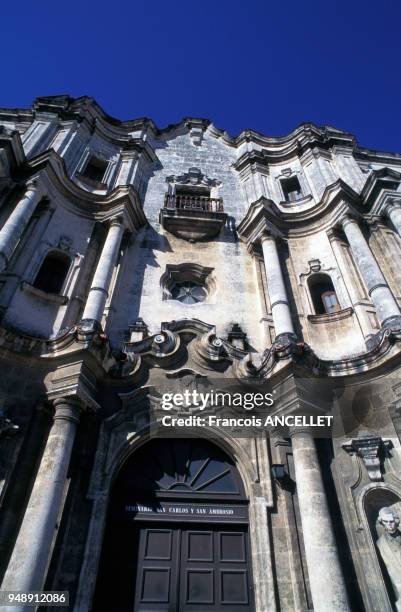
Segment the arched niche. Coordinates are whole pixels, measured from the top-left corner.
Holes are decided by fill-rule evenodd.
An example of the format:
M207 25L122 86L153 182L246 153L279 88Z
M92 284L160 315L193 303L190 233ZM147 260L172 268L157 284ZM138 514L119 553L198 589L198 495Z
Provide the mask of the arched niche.
M389 575L376 544L379 538L383 533L383 528L378 521L379 510L384 507L389 507L399 514L401 510L401 497L394 491L385 487L371 488L365 495L363 501L363 508L370 532L374 545L377 558L389 599L394 610L396 610L395 604L396 598Z
M331 278L332 277L325 273L319 272L310 275L307 282L311 297L314 309L316 315L327 314L332 314L341 310L335 289Z

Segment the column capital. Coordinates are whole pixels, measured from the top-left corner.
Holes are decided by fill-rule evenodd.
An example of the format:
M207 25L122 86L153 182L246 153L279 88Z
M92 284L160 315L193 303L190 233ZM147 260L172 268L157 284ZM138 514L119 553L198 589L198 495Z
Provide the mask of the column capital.
M118 215L118 216L111 218L108 223L109 227L120 227L124 225L124 220L123 215Z
M267 229L266 229L262 231L259 240L262 245L264 241L271 241L275 242L277 241L277 237L271 230Z
M366 225L370 231L375 232L379 231L386 227L386 223L385 223L383 218L375 218L371 219L365 219Z
M344 229L345 227L351 223L359 226L359 219L351 213L347 212L339 221L339 225Z
M330 228L327 230L327 235L330 241L342 240L343 239L343 235L341 231L341 227L339 226L335 226Z
M77 423L79 422L81 414L84 409L84 405L78 398L74 397L65 397L61 398L58 398L53 401L54 411L54 420L62 420L71 421Z
M389 216L392 211L397 210L401 210L401 198L399 199L391 198L385 205L382 211L384 215Z
M308 439L314 439L318 437L322 437L322 429L316 426L304 425L302 426L292 426L288 428L288 437L292 439L296 437L298 438L300 437Z
M26 190L37 190L39 187L39 182L38 178L34 178L28 180L25 186L26 186Z
M29 180L24 186L25 191L12 211L0 231L0 272L6 269L16 246L29 222L33 214L39 200L42 194L37 179Z
M30 192L33 196L35 194L40 195L43 190L43 188L38 178L35 178L28 180L26 184L25 185L26 190L23 197L27 197Z

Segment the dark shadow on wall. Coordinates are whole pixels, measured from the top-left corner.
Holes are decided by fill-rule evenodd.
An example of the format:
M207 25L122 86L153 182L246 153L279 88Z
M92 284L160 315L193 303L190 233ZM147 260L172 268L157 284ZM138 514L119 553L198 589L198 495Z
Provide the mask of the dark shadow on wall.
M47 411L46 406L39 401L46 396L46 390L43 383L39 378L44 375L42 371L34 372L28 368L19 367L15 369L9 367L6 375L6 364L0 364L2 375L0 379L0 398L3 393L5 398L1 403L3 415L10 421L10 425L19 427L15 430L2 430L0 442L0 477L5 479L5 489L0 510L0 582L2 581L12 553L37 474L51 424L51 410Z
M320 464L323 481L327 499L341 565L346 585L351 608L354 612L358 612L364 610L364 606L353 562L350 548L339 504L336 490L332 473L332 463L334 459L332 440L321 438L315 440L316 447Z
M113 328L117 319L119 328L128 330L129 326L136 322L140 314L141 300L146 291L151 291L156 297L159 286L148 287L144 286L145 275L147 268L160 268L157 259L157 253L173 253L168 234L161 234L149 225L142 229L137 235L125 255L127 259L124 265L118 291L118 313L127 313L125 317L112 317L108 324L109 329ZM229 224L222 230L222 234L214 242L224 242L234 244L236 252L240 256L241 247L236 234L234 218L229 218ZM209 241L196 244L206 249L211 245ZM183 240L181 240L183 249L190 244ZM113 303L111 308L117 308ZM162 272L160 269L160 277Z
M278 249L286 291L295 332L299 340L304 340L303 327L300 318L297 313L301 312L296 303L294 292L297 285L297 281L296 278L292 278L293 275L291 259L287 243L281 241L278 245Z
M113 316L108 322L107 328L110 329L114 327L116 318L117 318L119 331L124 330L128 333L128 328L136 322L139 316L141 303L141 299L144 294L144 281L146 269L149 267L156 268L160 267L156 257L156 252L171 252L172 250L166 237L156 232L152 226L146 226L135 237L132 245L127 251L124 256L126 260L123 266L122 276L119 283L118 296L118 312L127 313L124 317ZM114 297L111 305L112 309L117 308ZM151 287L152 292L157 292L157 287Z
M78 587L79 579L84 556L93 503L87 496L98 440L100 420L97 414L88 412L82 414L76 435L67 477L70 483L54 548L44 588L46 590L68 591L70 599L70 609L72 609ZM51 610L51 607L41 607L40 610Z

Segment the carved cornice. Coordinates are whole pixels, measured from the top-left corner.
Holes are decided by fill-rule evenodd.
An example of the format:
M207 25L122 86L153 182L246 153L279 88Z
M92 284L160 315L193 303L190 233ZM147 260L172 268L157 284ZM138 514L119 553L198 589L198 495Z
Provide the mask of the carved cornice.
M302 124L287 136L273 139L259 136L255 138L253 131L252 134L253 137L249 137L249 142L262 144L267 148L261 149L254 149L245 153L235 162L234 168L240 172L246 165L256 163L263 165L285 161L293 157L298 157L317 147L323 150L327 150L334 146L339 145L346 147L353 151L355 144L355 139L352 135L333 128L320 128L312 124ZM243 132L238 138L243 137Z
M21 140L20 135L17 131L8 129L4 126L0 125L0 149L2 149L6 152L10 173L12 173L20 166L24 164L26 160L24 151Z
M354 311L352 307L350 307L331 313L327 313L316 315L308 315L307 318L310 323L315 324L328 324L339 321L352 316Z
M145 117L124 121L111 117L101 108L93 98L86 96L75 98L65 95L37 97L30 109L0 109L0 121L15 121L27 127L38 116L46 113L63 121L73 121L86 124L87 128L117 146L124 146L132 132L139 132L139 139L143 142L149 133L156 137L163 136L186 127L197 141L201 141L202 135L206 131L215 138L224 141L226 145L234 149L246 144L258 147L241 155L236 164L237 170L248 164L256 163L266 165L271 161L276 163L302 154L317 147L324 153L335 146L344 148L355 156L359 162L373 162L392 165L396 164L401 166L401 155L371 150L358 147L355 138L352 134L329 126L321 127L307 122L300 125L287 135L280 137L270 137L254 130L243 130L237 137L232 137L225 131L214 126L209 119L185 117L180 122L160 128L150 119ZM154 155L149 147L150 157ZM147 147L149 143L142 145Z
M31 160L26 166L29 179L37 179L44 191L50 199L59 195L64 196L63 206L85 217L101 221L109 219L124 212L128 227L133 231L138 229L147 223L146 218L137 191L131 186L118 186L110 192L104 195L95 194L82 189L68 177L63 159L53 150L49 150Z
M350 202L354 202L357 198L357 194L347 187L342 181L338 180L336 183L326 188L320 203L306 211L281 211L275 203L263 196L251 204L244 218L237 227L238 235L248 244L257 241L265 226L273 232L283 237L308 235L323 229L328 229L335 224L335 215L347 210Z
M90 369L82 362L77 361L73 364L69 363L59 366L52 376L47 393L47 398L51 401L55 402L67 399L80 403L84 406L96 411L99 407L96 397L97 383Z
M259 231L258 226L263 213L264 220L261 226L266 223L278 234L285 237L310 235L322 230L330 230L334 228L345 214L358 217L384 214L385 209L397 194L395 190L401 182L401 174L388 168L371 172L360 195L346 183L340 179L325 188L320 201L313 206L305 210L298 210L293 205L290 210L282 210L272 201L263 196L251 204L245 216L238 226L238 235L248 244L250 239L248 237L254 236L250 242L254 242Z
M370 173L360 194L360 201L363 208L368 210L372 209L377 201L380 194L385 191L390 191L395 192L401 183L401 173L387 167L378 170L374 170Z
M207 370L222 372L230 368L233 376L245 382L249 378L270 378L283 369L294 366L301 366L314 376L322 376L330 378L361 375L388 368L389 362L394 369L401 366L401 330L384 329L379 332L375 341L370 343L371 349L362 354L338 360L320 360L306 343L283 338L279 339L261 356L252 357L247 350L240 349L229 341L217 336L214 327L195 319L183 319L162 324L161 331L137 342L126 342L123 352L112 353L106 335L95 330L73 327L53 339L35 338L14 330L0 327L0 349L4 358L17 354L22 358L43 360L49 362L54 359L55 363L68 362L77 355L90 357L95 366L109 382L119 381L125 385L134 384L143 378L144 374L153 367L167 369L182 367L188 360L188 345L191 341L194 360Z
M310 123L303 123L296 128L288 135L281 137L269 137L254 130L245 130L235 137L230 137L227 132L214 126L208 118L184 117L180 122L168 125L164 128L158 128L152 120L146 117L124 121L111 117L101 108L93 98L86 96L75 98L67 95L37 97L31 109L0 109L5 116L22 118L26 121L32 120L37 113L47 113L58 116L62 120L69 120L73 119L81 122L86 121L88 125L101 124L103 130L117 136L127 131L151 129L155 134L167 133L184 125L191 129L198 128L202 130L208 129L217 138L224 139L228 145L237 146L247 141L270 148L273 153L276 149L279 155L287 155L289 150L303 149L318 145L324 148L333 144L337 144L342 146L355 147L355 137L348 133L331 127L320 127Z
M263 236L267 233L276 236L280 235L276 227L275 222L279 220L280 213L272 201L262 197L250 206L247 213L244 218L237 227L237 231L240 239L244 241L247 246L248 250L252 253L256 247L260 244Z

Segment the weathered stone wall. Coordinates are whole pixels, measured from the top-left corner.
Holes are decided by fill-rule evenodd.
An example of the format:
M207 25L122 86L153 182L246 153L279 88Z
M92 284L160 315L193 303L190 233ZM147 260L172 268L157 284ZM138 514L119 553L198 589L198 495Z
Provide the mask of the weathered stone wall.
M216 326L218 334L225 335L233 323L239 323L248 336L250 346L259 351L266 347L272 334L260 320L271 315L262 306L270 297L260 295L264 279L257 278L256 267L245 247L238 239L236 228L245 215L250 204L262 196L272 200L282 216L296 212L306 214L316 206L328 186L340 178L356 191L360 191L372 171L385 165L358 163L348 147L335 146L329 151L317 148L247 171L237 171L236 164L241 156L266 149L257 138L255 143L238 143L207 123L198 134L185 122L160 131L149 123L126 130L125 135L143 142L153 150L154 159L135 161L120 174L122 128L112 127L100 134L85 122L59 120L57 114L46 109L13 121L7 115L0 122L6 127L19 129L26 154L31 158L51 148L63 157L67 172L80 188L91 191L77 176L91 153L108 160L107 182L109 190L121 182L122 175L139 191L149 225L138 232L120 258L113 279L112 295L107 302L107 332L114 346L118 349L127 335L128 327L141 317L152 333L159 331L161 322L186 317L198 318ZM294 236L288 241L289 258L281 262L288 287L294 325L320 358L335 359L364 352L366 338L377 331L375 309L368 296L355 296L355 287L361 282L344 257L340 259L325 231L317 228L303 237ZM219 236L212 241L192 244L176 238L160 226L159 217L170 177L184 175L191 168L196 168L208 179L216 182L212 196L222 198L228 219ZM73 262L64 293L72 301L80 268L84 261L94 222L73 213L62 196L56 195L52 200L55 211L23 276L23 281L32 282L47 249L57 246L61 236L70 237ZM69 304L57 304L26 291L19 286L6 312L5 322L30 334L45 337L56 336L71 319L67 314ZM193 263L212 268L216 287L204 303L191 305L164 299L160 279L169 264ZM354 308L354 315L341 321L321 322L317 328L307 317L314 314L307 284L309 261L319 258L322 271L326 271L332 279L341 308ZM399 252L399 239L388 226L371 239L371 246L396 298L400 300L401 280L396 266L386 258L387 244L393 258ZM290 175L298 177L304 197L296 203L285 203L280 180ZM277 139L275 155L286 150L288 140ZM3 206L3 223L8 218L7 207ZM103 193L93 188L93 193Z
M6 324L13 326L26 333L46 338L56 335L63 327L63 322L76 288L76 282L81 267L84 263L86 252L94 224L91 220L82 218L68 211L60 201L55 203L55 210L45 232L41 237L35 247L33 255L25 269L21 281L32 285L46 255L53 250L65 252L71 259L70 268L61 293L68 298L67 302L61 305L44 296L39 296L28 291L20 284L10 304L5 317ZM31 313L35 313L34 318Z

